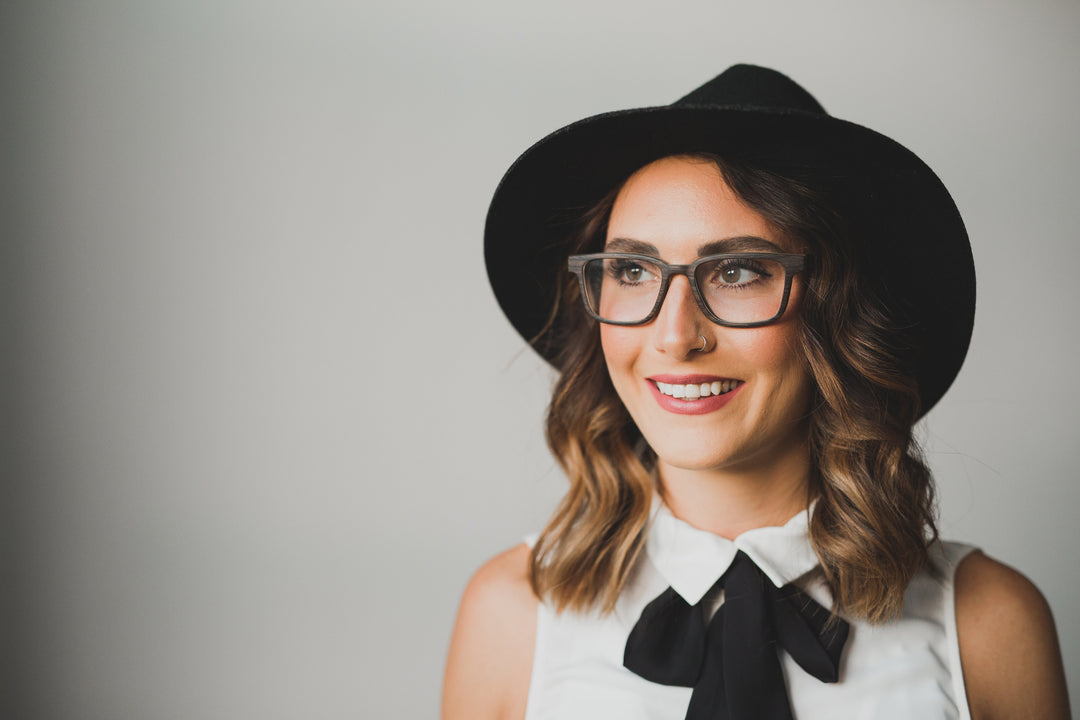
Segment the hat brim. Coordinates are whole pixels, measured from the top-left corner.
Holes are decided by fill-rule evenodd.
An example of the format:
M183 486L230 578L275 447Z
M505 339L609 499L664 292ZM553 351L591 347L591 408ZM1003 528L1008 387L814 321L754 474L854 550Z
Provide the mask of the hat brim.
M940 399L959 371L969 345L974 321L975 291L974 266L965 228L951 196L931 169L903 145L867 128L823 114L732 106L661 106L607 113L580 120L550 134L525 151L503 176L488 210L485 233L485 258L489 279L498 302L518 333L531 342L542 330L554 305L558 273L566 273L567 237L583 214L632 173L657 158L680 153L707 152L772 167L824 184L844 218L856 217L868 267L890 298L904 305L920 340L915 369L923 414ZM555 349L542 343L534 347L553 364Z

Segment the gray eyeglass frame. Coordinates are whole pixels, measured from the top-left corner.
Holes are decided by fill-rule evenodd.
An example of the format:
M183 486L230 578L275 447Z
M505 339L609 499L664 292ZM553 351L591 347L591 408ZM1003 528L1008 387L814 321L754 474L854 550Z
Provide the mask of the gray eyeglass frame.
M615 253L571 254L568 259L568 269L578 277L583 303L589 315L598 321L609 325L630 326L642 325L654 320L665 300L672 276L681 275L687 278L693 295L701 311L712 322L723 327L760 327L774 323L782 317L787 307L794 275L808 270L810 255L761 252L727 253L704 256L687 265L668 264L653 256L635 253ZM779 263L785 272L783 296L777 314L765 320L750 322L736 322L726 321L715 315L703 297L696 279L696 271L703 263L730 259L765 259ZM659 267L661 271L661 283L654 306L642 321L614 321L602 318L590 307L588 289L583 270L587 262L606 259L624 259L645 262Z

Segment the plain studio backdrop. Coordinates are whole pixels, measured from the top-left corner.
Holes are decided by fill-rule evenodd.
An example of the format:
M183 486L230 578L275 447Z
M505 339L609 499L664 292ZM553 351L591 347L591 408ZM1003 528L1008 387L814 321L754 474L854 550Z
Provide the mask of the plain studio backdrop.
M1080 701L1078 350L1080 5L1073 0L969 0L767 2L582 0L571 2L316 2L56 0L4 5L0 17L3 89L3 367L8 427L3 431L3 717L51 720L234 720L238 718L433 718L437 713L443 663L458 600L468 576L486 558L541 526L566 484L541 439L551 373L513 332L491 297L480 252L486 206L503 171L530 143L565 123L603 110L669 103L735 62L780 68L810 89L830 112L893 136L925 159L951 189L970 230L979 279L976 327L967 363L951 391L918 429L938 481L942 534L973 543L1028 574L1047 595L1058 623L1074 704Z

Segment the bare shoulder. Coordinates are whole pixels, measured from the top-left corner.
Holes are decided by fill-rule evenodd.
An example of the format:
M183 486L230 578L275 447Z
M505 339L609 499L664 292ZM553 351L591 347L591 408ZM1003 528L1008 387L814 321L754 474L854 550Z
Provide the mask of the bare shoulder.
M1055 625L1049 605L1035 585L1018 571L979 552L972 552L957 567L955 582L958 641L968 698L974 720L993 720L1005 718L1069 719L1069 711L1065 679Z
M466 587L459 609L448 656L443 689L442 720L521 720L524 716L531 671L536 628L537 601L528 579L530 549L521 544L491 559L476 572Z

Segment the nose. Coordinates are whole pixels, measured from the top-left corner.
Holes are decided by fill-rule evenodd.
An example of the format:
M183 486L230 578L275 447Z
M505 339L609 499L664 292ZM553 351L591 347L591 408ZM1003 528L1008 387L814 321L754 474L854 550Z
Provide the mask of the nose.
M672 278L662 305L652 324L653 334L653 343L656 350L683 360L702 348L702 335L712 335L706 326L713 326L702 312L692 292L688 279L684 276L679 275ZM710 339L708 345L716 345Z

